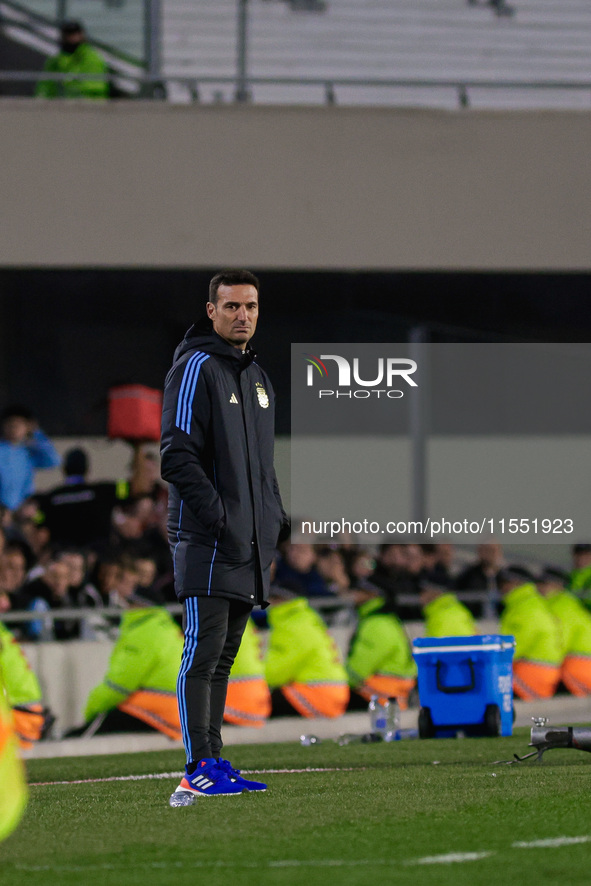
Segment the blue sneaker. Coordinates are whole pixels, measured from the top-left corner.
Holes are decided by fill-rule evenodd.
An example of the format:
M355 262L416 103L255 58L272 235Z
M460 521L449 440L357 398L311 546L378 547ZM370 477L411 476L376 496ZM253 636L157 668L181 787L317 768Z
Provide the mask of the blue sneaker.
M242 785L243 788L249 791L264 791L268 788L265 783L249 780L242 777L239 770L233 768L229 761L221 758L218 761L218 767L223 770L231 781L236 784Z
M171 795L169 803L172 807L192 805L199 796L224 796L244 793L248 791L246 784L241 784L236 781L231 781L224 768L219 766L216 758L205 758L200 761L192 775L186 772L175 792Z

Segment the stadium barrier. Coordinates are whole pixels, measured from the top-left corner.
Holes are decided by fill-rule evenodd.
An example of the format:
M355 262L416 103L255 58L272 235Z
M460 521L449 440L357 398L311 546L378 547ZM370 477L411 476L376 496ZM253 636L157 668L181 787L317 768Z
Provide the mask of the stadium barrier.
M488 79L378 78L267 77L248 76L242 79L235 76L206 76L192 77L151 75L140 70L136 73L129 67L124 74L118 73L65 73L38 71L0 70L0 82L11 83L35 83L40 80L59 81L106 81L124 88L126 92L143 99L165 100L169 89L182 88L190 101L200 102L200 89L205 86L233 86L236 103L252 101L253 89L258 86L279 86L291 88L320 88L323 92L323 106L328 107L339 104L339 89L404 89L410 91L427 90L433 93L446 90L455 92L458 108L464 109L472 107L471 93L475 91L509 93L515 89L533 93L546 93L559 91L588 93L591 89L591 82L587 80L552 80ZM310 99L307 104L318 103Z
M33 643L22 642L22 647L41 684L44 702L56 717L56 731L60 733L81 724L84 707L90 690L100 682L106 670L114 644L114 638L105 633L99 639L91 640L52 641ZM81 621L103 617L114 622L122 616L122 610L114 607L54 610L42 613L18 612L5 613L3 619L9 628L11 624L27 621L77 619ZM345 657L355 626L352 607L337 599L319 598L310 602L314 607L329 614L336 612L350 616L345 624L332 624L328 630ZM405 627L410 640L424 635L424 623L420 621L405 622ZM483 633L498 633L498 622L486 619L478 622L478 630ZM183 611L179 604L166 607L176 616ZM261 635L264 648L268 634L263 631ZM482 592L473 592L472 596L483 597Z

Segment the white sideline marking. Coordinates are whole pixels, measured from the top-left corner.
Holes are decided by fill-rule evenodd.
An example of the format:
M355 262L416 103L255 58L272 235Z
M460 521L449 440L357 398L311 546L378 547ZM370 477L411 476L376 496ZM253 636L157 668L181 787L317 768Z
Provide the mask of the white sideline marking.
M550 848L591 842L591 836L580 836L578 837L563 837L543 839L529 842L514 842L511 848Z
M124 781L133 781L159 779L176 779L182 777L182 772L168 772L137 775L114 776L98 778L29 783L29 787L46 786L87 784ZM310 767L302 769L276 769L240 770L245 774L297 774L327 772L364 771L366 767L347 767L315 768Z
M401 863L399 859L392 858L388 859L320 859L316 860L304 859L288 859L257 862L197 861L158 862L136 863L134 867L148 869L172 868L181 869L253 869L258 870L265 869L347 867L399 867ZM126 867L123 861L120 865L105 863L106 864L83 866L55 866L45 865L33 866L18 864L14 865L15 869L25 872L39 872L82 873L101 870L115 870ZM434 856L432 861L428 859L410 860L402 864L425 864L436 863L445 856ZM468 853L462 858L459 853L455 861L472 860L473 856L481 857L489 854Z
M431 856L405 861L404 864L409 865L422 865L441 864L460 863L470 861L474 861L494 855L494 851L487 851L483 852L451 853L443 855Z
M208 869L224 868L244 869L318 867L390 867L403 865L408 866L459 863L475 861L495 855L497 850L479 852L451 853L413 859L401 860L396 858L378 859L321 859L315 860L287 859L262 862L230 862L221 860L207 861L189 861L136 863L136 868L155 869L165 868ZM108 863L84 866L64 865L31 865L15 864L14 869L25 872L43 872L84 873L92 871L113 870L126 867L126 862L117 865ZM510 848L558 848L562 846L591 842L591 835L584 836L551 838L528 842L514 842Z

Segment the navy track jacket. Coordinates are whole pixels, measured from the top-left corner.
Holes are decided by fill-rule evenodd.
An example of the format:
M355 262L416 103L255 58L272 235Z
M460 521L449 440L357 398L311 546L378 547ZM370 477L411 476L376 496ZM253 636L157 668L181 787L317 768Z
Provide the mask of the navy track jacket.
M176 592L180 600L193 596L209 595L243 600L254 604L266 601L269 585L269 572L281 528L288 522L282 505L273 463L274 437L274 394L267 376L254 361L255 354L249 346L243 355L213 331L211 321L205 319L189 329L175 353L174 362L165 381L161 440L162 477L170 483L168 533L173 556Z

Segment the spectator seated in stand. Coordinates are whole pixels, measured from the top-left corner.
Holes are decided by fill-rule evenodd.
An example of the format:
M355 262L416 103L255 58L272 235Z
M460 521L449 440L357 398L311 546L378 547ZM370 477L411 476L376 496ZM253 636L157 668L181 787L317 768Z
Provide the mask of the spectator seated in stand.
M296 543L292 541L285 543L282 547L283 554L277 565L276 581L278 585L293 588L298 587L302 595L307 597L326 596L331 596L332 594L317 568L317 555L312 545L307 543Z
M300 714L306 718L325 717L332 718L340 716L346 709L349 698L349 691L346 672L337 646L320 615L312 609L306 599L276 585L272 585L269 598L268 621L270 629L269 643L265 661L265 677L272 694L272 715Z
M516 645L513 666L513 684L515 694L527 702L552 697L559 683L562 660L562 643L559 626L545 598L538 593L533 577L527 570L519 566L510 566L503 569L498 575L499 590L501 594L503 608L500 625L501 633L515 636Z
M504 562L502 547L499 543L485 543L477 545L477 561L463 570L456 579L455 590L485 590L496 592L497 588L497 578Z
M569 584L570 590L578 596L586 607L591 610L591 544L576 544L572 546L573 569L570 576Z
M113 511L112 520L113 527L111 535L111 545L124 556L130 548L149 550L151 555L156 561L159 577L172 571L172 566L169 543L162 535L156 517L154 501L148 494L142 494L119 504Z
M128 605L128 600L133 597L138 593L140 574L134 558L128 555L119 555L115 563L111 587L108 597L108 606L126 608Z
M350 589L350 580L346 568L343 553L335 547L320 546L317 551L316 568L323 579L330 593L337 595L346 594Z
M258 632L255 628L252 619L248 620L239 649L230 671L224 715L224 720L235 725L260 728L264 725L271 712L271 698L264 674L265 669Z
M358 597L358 626L351 640L346 666L349 681L352 691L350 708L365 707L373 695L378 695L382 701L391 698L396 698L401 709L407 709L410 694L415 687L417 670L405 630L395 611L395 601L390 597L382 598L367 592L359 592Z
M86 452L81 448L73 448L66 452L63 463L64 483L43 494L35 496L38 507L37 523L48 528L52 545L70 546L99 549L109 541L113 508L129 497L129 483L125 481L88 483L89 461Z
M45 72L71 74L73 79L57 80L40 80L37 85L35 95L41 98L55 98L62 97L69 98L108 99L110 92L108 79L76 79L75 74L108 74L108 68L103 58L88 42L86 33L82 24L76 20L62 23L61 30L61 51L47 60L44 68Z
M370 577L371 582L378 587L390 601L392 605L396 605L397 597L402 594L409 594L418 593L418 587L416 579L409 570L408 545L400 544L385 543L380 546L377 564L373 573Z
M425 582L421 590L420 601L425 622L425 637L458 637L469 636L479 633L469 609L460 602L454 594Z
M370 553L368 549L356 546L343 553L345 561L349 582L350 589L354 591L368 591L374 594L380 594L380 589L371 581L371 577L376 567L376 562Z
M27 560L21 544L14 542L4 544L4 549L0 557L0 592L4 592L9 596L11 609L24 609L22 595L27 573Z
M25 407L15 405L6 408L2 414L1 421L0 456L0 503L10 511L16 511L34 491L34 475L36 470L54 468L60 464L60 457L49 439L39 428L31 412Z
M497 543L484 543L477 546L477 552L478 558L477 562L465 568L456 579L454 589L458 591L488 591L488 607L490 611L488 615L498 611L499 599L498 576L504 562L502 546ZM479 604L470 604L469 607L472 613L477 616L481 615Z
M547 567L538 580L538 589L546 601L560 628L563 658L560 675L562 683L574 696L585 696L591 694L591 613L575 595L566 590L570 578L563 570Z
M421 544L421 548L423 556L423 561L424 579L428 582L441 588L450 588L453 584L453 580L451 572L451 568L453 560L453 545L447 544Z
M21 594L21 608L43 614L51 610L68 609L77 607L77 600L70 587L71 568L68 563L62 560L60 553L56 553L42 570L38 577L24 585ZM80 622L74 618L54 620L41 618L37 621L28 621L23 628L23 634L28 641L77 639L80 632Z
M160 474L160 461L156 454L144 444L135 442L130 483L130 492L132 497L146 495L150 497L154 506L154 525L160 525L163 537L167 538L168 491L167 486L162 482Z
M69 735L90 735L114 732L158 731L177 741L181 741L181 729L176 694L176 684L183 645L182 633L170 615L161 605L162 600L151 591L130 592L126 583L125 591L120 584L119 595L127 594L124 604L126 608L122 616L119 636L112 653L106 673L101 683L89 693L84 714L84 725L72 731Z
M35 741L41 738L45 729L53 720L42 705L42 695L38 680L13 634L0 622L0 672L3 677L7 700L12 710L14 725L22 749L30 749ZM0 616L11 607L6 594L0 591Z

